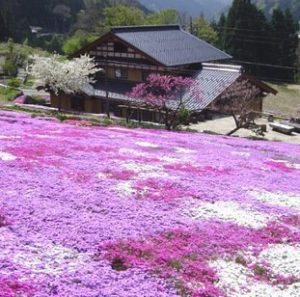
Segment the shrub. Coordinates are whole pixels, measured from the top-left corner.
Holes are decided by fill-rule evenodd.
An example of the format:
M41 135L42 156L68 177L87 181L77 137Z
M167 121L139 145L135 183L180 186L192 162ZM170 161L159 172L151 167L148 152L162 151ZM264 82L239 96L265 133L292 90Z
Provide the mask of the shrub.
M30 80L28 82L27 80L24 84L24 86L28 87L32 87L34 84L34 82Z
M17 74L17 70L18 68L16 64L10 59L6 59L6 60L3 66L2 65L5 74L9 76L16 76Z
M7 85L11 88L19 88L21 85L21 81L17 78L12 78L8 81Z
M0 87L0 97L3 97L5 101L11 101L17 97L22 95L22 92L13 88L7 87L9 88L4 87Z
M46 99L40 96L27 96L26 100L26 104L30 104L45 105L46 103Z

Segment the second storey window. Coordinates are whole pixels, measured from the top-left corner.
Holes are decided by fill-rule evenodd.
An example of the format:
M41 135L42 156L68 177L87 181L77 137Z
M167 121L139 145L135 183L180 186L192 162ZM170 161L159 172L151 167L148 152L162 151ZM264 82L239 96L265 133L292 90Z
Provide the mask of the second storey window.
M118 68L120 69L115 69L115 78L122 79L128 79L128 70L126 69Z
M116 52L123 53L127 53L128 51L128 50L127 46L119 42L115 42L114 45L114 51Z

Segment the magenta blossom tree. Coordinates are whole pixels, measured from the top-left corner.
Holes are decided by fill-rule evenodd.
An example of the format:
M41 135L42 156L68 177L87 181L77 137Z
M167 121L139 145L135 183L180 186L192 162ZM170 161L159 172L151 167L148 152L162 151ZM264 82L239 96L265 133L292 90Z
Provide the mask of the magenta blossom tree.
M254 109L256 105L260 104L262 93L260 89L247 80L237 81L231 85L231 87L227 89L215 103L212 107L212 110L218 111L221 110L229 114L233 117L236 127L226 134L231 135L238 131L239 129L243 128L253 130L254 132L261 133L257 129L257 125L255 125L254 120L258 117L258 113Z
M202 94L198 85L194 79L188 77L154 74L150 74L146 80L146 82L136 85L128 95L136 99L134 103L135 107L151 108L152 109L159 112L162 116L166 129L170 130L175 128L190 117L190 111L188 107L189 102L194 101L200 101L202 97Z

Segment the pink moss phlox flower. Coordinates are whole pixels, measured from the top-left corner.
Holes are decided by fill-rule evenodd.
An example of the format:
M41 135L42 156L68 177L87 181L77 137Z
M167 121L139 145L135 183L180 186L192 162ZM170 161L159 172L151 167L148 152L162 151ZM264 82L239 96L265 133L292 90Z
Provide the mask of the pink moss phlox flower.
M149 178L137 181L134 186L138 194L137 195L138 199L140 196L141 198L145 197L149 199L160 201L172 201L176 199L186 197L189 195L189 191L181 187L178 183L168 180L157 178Z
M287 173L292 172L295 170L295 169L288 167L286 163L284 162L267 161L266 160L265 164L275 169L280 170Z
M229 174L231 170L227 169L223 169L215 168L211 166L205 166L203 167L199 166L195 166L188 163L187 164L181 163L170 164L164 165L164 168L171 170L184 171L182 172L188 173L188 172L196 174L209 174L222 175Z
M128 180L133 178L136 174L133 170L118 170L106 169L104 172L105 175L109 178L120 180Z
M272 291L298 281L298 267L287 276L278 274L277 265L288 265L291 256L291 263L299 261L297 254L293 252L298 250L300 241L299 184L300 146L276 142L252 142L244 139L223 137L196 133L172 132L150 129L127 129L120 127L81 127L43 119L33 118L26 114L0 111L0 208L4 225L0 229L1 273L8 277L15 272L19 274L18 284L36 283L36 296L83 297L105 296L128 297L136 296L151 297L205 297L230 296L229 288L222 287L224 274L237 264L242 270L242 278L249 278L250 284L242 284L244 290L251 290L262 280ZM278 253L278 259L267 258L273 246ZM288 259L280 259L280 253L286 249ZM266 164L270 160L284 165L275 166ZM270 263L261 262L266 258ZM238 279L233 276L233 283Z
M25 95L20 95L22 96L17 96L19 97L15 98L13 102L16 104L25 104L27 99L27 96Z
M287 215L289 216L284 215L281 219L280 221L285 224L298 228L300 227L300 215L295 214L293 215Z
M272 222L262 229L256 230L231 224L215 221L211 221L203 224L200 228L193 231L181 229L175 229L146 239L141 241L127 240L119 242L110 242L106 245L101 245L100 250L107 250L100 256L113 262L117 259L125 270L136 267L146 269L158 274L163 278L183 281L183 285L185 289L191 292L191 296L210 296L208 292L213 288L219 290L214 285L218 278L217 272L209 266L209 261L219 257L226 259L235 257L240 252L247 251L250 247L254 254L258 254L270 244L286 242L287 237L290 243L300 242L300 232L293 232L284 225L277 222ZM249 264L248 268L254 271L255 276L260 280L269 281L270 273L266 264L262 268L256 264L255 265ZM189 283L197 283L202 285L201 292L209 295L200 295L198 288L190 288ZM281 280L283 284L288 283L291 279ZM274 282L280 280L274 277ZM248 265L246 260L244 265Z
M29 297L34 296L35 291L33 285L28 282L20 281L18 276L14 275L0 275L0 297L18 297L16 296Z

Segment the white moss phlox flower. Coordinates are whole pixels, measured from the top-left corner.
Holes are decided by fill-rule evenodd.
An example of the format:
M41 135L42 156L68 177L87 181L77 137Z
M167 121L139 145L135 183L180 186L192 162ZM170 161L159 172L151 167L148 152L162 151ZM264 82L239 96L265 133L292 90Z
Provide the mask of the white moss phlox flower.
M12 161L17 159L17 157L9 153L4 152L0 152L0 160L5 161Z
M138 141L140 142L136 142L135 144L142 147L151 148L159 148L159 146L153 143L142 141Z
M222 289L223 289L227 296L234 297L271 297L299 297L300 287L300 283L296 283L287 286L283 289L276 286L272 286L264 282L255 281L252 277L253 273L242 265L231 261L220 260L216 260L209 265L214 268L218 271L219 282L218 280L217 286Z
M248 192L251 196L260 201L270 204L270 205L279 206L291 208L300 209L300 195L291 194L287 193L281 193L261 192L252 191Z
M265 226L268 222L271 219L269 215L253 210L252 210L244 205L243 207L238 203L234 201L218 201L214 203L203 203L198 207L192 209L189 211L193 219L220 219L233 222L239 225L255 228L261 228Z
M259 259L267 261L271 266L271 268L274 273L288 277L291 276L300 277L300 246L291 246L283 244L278 244L270 246L266 249L260 254Z

